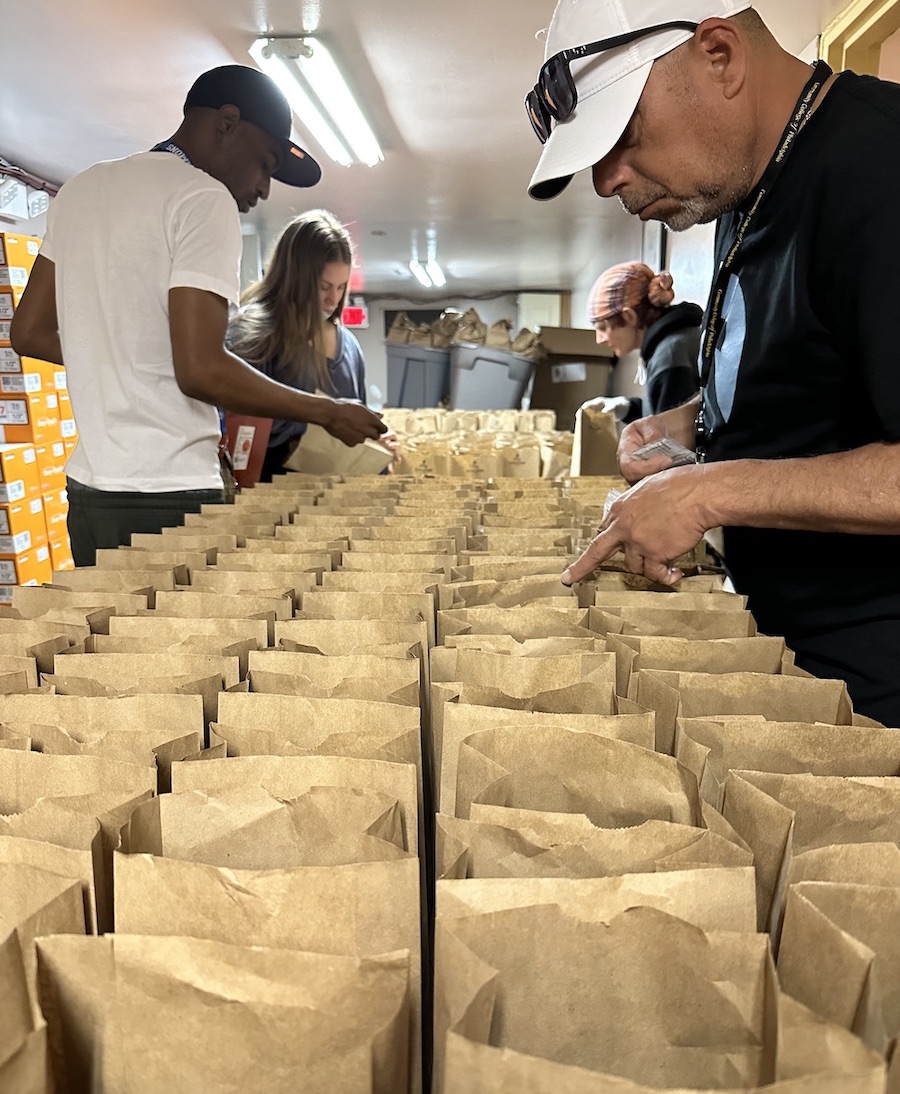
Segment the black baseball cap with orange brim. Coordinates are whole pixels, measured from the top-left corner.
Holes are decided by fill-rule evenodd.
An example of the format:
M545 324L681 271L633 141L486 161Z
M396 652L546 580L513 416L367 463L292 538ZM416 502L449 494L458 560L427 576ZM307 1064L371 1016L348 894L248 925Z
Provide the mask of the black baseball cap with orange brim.
M322 172L318 163L306 152L291 141L292 115L289 103L279 88L268 76L256 69L240 65L227 65L212 69L202 74L191 87L184 104L184 113L195 106L218 109L228 104L237 107L243 120L258 127L278 141L283 147L281 162L272 177L286 184L297 187L312 187L320 181Z

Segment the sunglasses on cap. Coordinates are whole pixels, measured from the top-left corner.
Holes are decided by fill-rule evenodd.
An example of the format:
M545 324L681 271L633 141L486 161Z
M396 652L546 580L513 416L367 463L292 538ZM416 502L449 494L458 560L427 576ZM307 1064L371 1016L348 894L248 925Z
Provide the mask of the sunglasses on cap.
M573 114L578 100L575 82L570 69L571 62L604 52L623 47L643 37L669 29L687 29L695 32L699 23L679 20L639 29L592 43L564 50L556 54L545 62L540 71L538 82L525 98L525 107L532 126L541 144L546 144L551 134L553 120L559 123L567 121Z

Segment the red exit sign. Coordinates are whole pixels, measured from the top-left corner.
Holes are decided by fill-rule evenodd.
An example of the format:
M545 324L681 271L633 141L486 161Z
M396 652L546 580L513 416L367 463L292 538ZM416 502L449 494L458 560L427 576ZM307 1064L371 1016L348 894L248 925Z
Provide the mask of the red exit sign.
M364 306L355 305L351 305L344 308L342 314L342 321L345 326L349 328L362 328L364 329L369 327L369 315L368 308Z

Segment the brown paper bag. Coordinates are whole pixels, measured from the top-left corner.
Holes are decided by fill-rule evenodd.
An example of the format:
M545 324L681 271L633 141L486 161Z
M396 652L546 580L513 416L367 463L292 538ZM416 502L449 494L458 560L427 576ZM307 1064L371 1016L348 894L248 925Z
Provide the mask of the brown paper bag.
M117 570L94 566L54 573L53 586L70 590L120 592L146 596L148 588L152 593L165 590L172 591L175 587L177 574L174 567L153 569Z
M414 859L356 865L259 871L232 870L138 854L116 857L116 932L210 938L217 941L362 957L401 948L409 951L412 1006L413 1076L420 1074L421 996L419 865ZM204 768L237 761L213 761L188 767Z
M329 591L324 589L304 595L302 611L298 617L312 619L339 619L356 621L389 619L399 622L424 622L428 628L429 646L435 645L435 611L433 597L427 593L402 593L388 592L379 594Z
M37 1020L30 996L22 945L14 932L0 936L0 996L3 1020L0 1024L0 1088L8 1094L46 1094L49 1090L42 1072L46 1066L45 1028L42 1021Z
M893 1056L900 1019L900 1005L896 988L899 957L896 933L900 899L896 890L868 885L803 882L789 888L779 958L779 972L787 990L824 1017L854 1032L875 1050ZM896 1064L892 1064L887 1090L896 1089L897 1077Z
M788 654L783 639L758 636L751 638L692 641L688 639L653 636L618 635L609 637L608 647L617 656L617 693L627 696L632 675L646 669L724 674L735 672L753 672L767 674L779 674L784 670Z
M725 786L723 815L750 847L755 855L760 928L777 933L780 926L786 882L789 874L792 856L826 846L854 843L900 842L898 811L900 807L900 780L893 778L842 778L800 774L786 775L744 771L728 773Z
M216 562L216 550L193 551L181 549L120 547L115 549L98 549L97 554L97 569L116 570L173 569L176 576L176 584L184 584L190 580L190 574L193 569L202 569Z
M742 672L734 672L727 675L647 669L633 676L628 696L642 706L656 711L657 749L670 754L674 751L677 718L694 718L714 715L757 714L774 721L819 721L834 725L851 724L852 709L846 687L842 681ZM738 613L708 613L726 616Z
M453 598L449 608L463 608L490 605L497 607L516 607L525 606L534 601L548 598L559 598L572 604L572 592L561 584L557 574L524 577L502 581L486 580L452 583L448 589Z
M77 742L96 748L99 755L104 753L104 741L108 741L110 754L119 751L123 756L128 747L127 736L132 733L139 749L151 748L159 768L161 789L168 789L170 766L197 748L203 741L204 726L202 697L198 696L166 696L160 695L113 699L91 698L76 696L0 696L0 722L13 726L40 726L57 728ZM38 734L38 743L45 738ZM57 745L65 743L57 738Z
M437 572L449 576L451 570L457 563L456 555L435 555L394 553L352 552L342 554L341 564L344 570L355 572L391 572L400 573L407 571L414 573L424 570Z
M441 1054L447 1031L457 1031L476 1040L572 1066L613 1074L644 1084L703 1087L763 1085L775 1079L777 989L766 937L754 934L704 929L650 907L636 907L605 917L592 907L587 919L552 905L535 905L487 914L438 918L436 929L436 1047ZM638 876L672 883L676 874ZM559 975L563 969L578 969L577 976ZM444 882L440 885L484 884Z
M607 877L633 873L716 867L752 867L752 854L713 832L655 820L627 829L600 829L583 815L555 814L473 805L469 821L443 815L437 816L437 877L446 879L526 877L561 878Z
M600 634L615 633L668 636L694 640L744 638L756 635L755 622L750 612L691 610L619 607L610 606L606 608L591 607L588 613L590 628Z
M570 471L571 477L616 475L618 471L617 453L619 433L616 415L599 407L583 406L576 412L574 440Z
M170 1085L174 1067L183 1088L217 1094L258 1086L261 1061L278 1062L266 1068L265 1089L272 1094L291 1094L299 1088L390 1094L408 1089L408 955L405 951L360 959L179 938L146 938L117 935L98 939L46 938L39 945L42 999L49 1014L54 1076L59 1094L156 1094ZM217 1021L208 1022L212 1006Z
M366 439L363 443L351 448L319 426L309 424L301 441L285 461L284 466L290 470L317 473L338 473L344 475L377 475L391 464L392 456L388 449L374 441Z
M428 633L425 623L407 623L390 620L370 620L355 638L347 633L346 623L341 620L295 619L288 621L276 623L275 636L277 644L289 643L330 656L370 651L374 652L380 647L402 645L409 647L419 644L426 652L428 647Z
M476 1042L453 1032L447 1038L447 1056L444 1094L519 1094L526 1090L531 1094L656 1094L657 1086L640 1084ZM807 1076L752 1088L718 1090L718 1094L884 1094L884 1067L858 1062L859 1049L841 1043L842 1053L833 1049L835 1028L827 1025L825 1034L813 1036L804 1028L804 1042L813 1042L819 1064ZM832 1072L819 1071L824 1065L822 1047L832 1049L829 1056L835 1059ZM700 1093L693 1084L689 1090L668 1088L669 1094L712 1094L711 1090ZM841 1055L847 1061L847 1071L841 1069ZM790 1006L792 1001L782 995L785 1005Z
M399 344L405 344L409 342L409 335L415 328L406 312L399 312L395 316L386 338L388 343Z
M419 852L417 774L412 766L341 756L275 756L249 756L178 765L173 770L173 793L193 790L214 793L244 785L257 785L277 797L288 799L304 793L314 786L362 787L382 793L400 803L406 848L417 856Z
M81 889L83 908L83 922L87 931L97 933L98 929L94 853L93 849L78 850L35 839L4 835L0 835L0 865L23 866L49 874L68 882L77 882ZM94 823L99 838L99 824Z
M333 866L375 861L397 861L410 856L404 847L399 803L388 796L363 789L318 786L288 801L279 800L261 788L247 786L210 795L197 791L164 795L144 803L132 813L121 834L121 850L126 854L147 853L176 859L247 870L282 869L303 866Z
M676 734L676 756L697 775L702 798L721 810L726 776L730 770L765 771L787 773L808 773L814 775L887 777L900 775L900 742L894 730L791 722L774 722L755 716L723 716L713 719L694 718L679 719Z
M457 330L453 336L453 343L460 343L485 344L487 333L487 325L482 321L474 308L470 308L464 314Z
M566 598L558 598L558 608L555 604L551 610L529 606L498 610L491 605L465 609L442 610L437 613L437 643L442 645L448 636L460 634L507 634L519 641L550 636L592 638L601 633L588 625L589 619L588 613L575 606L569 607Z
M24 618L40 618L54 611L76 608L113 609L117 615L135 614L139 611L148 607L148 596L110 591L99 592L88 590L83 591L62 589L48 586L15 586L13 593L13 609L21 612Z
M420 703L421 666L417 658L402 660L362 654L343 656L323 656L319 654L278 651L255 651L250 654L250 674L252 691L300 695L312 698L340 698L369 700L418 707Z
M700 822L700 808L695 779L674 761L641 748L588 733L554 729L517 727L489 729L465 739L459 749L454 815L467 818L473 802L553 812L585 813L596 826L619 827L638 824L649 818L697 826Z

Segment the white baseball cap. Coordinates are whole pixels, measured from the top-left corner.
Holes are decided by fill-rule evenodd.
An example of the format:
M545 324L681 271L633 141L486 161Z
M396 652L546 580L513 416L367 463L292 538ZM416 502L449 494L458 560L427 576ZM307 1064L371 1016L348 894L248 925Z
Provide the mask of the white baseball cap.
M610 152L628 126L642 94L654 61L691 39L693 32L682 27L654 32L627 45L571 62L571 72L577 88L578 102L571 117L553 127L528 188L530 196L540 200L552 199L564 190L574 174L593 166ZM666 23L686 21L698 24L709 18L728 18L752 7L754 0L559 0L547 35L544 62L562 51Z

